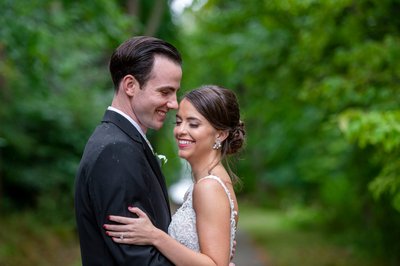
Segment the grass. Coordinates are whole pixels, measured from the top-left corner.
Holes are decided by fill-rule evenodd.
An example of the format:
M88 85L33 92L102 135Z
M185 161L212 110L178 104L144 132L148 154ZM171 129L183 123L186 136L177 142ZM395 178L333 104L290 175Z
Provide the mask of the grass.
M386 265L376 259L370 258L357 250L351 242L343 243L345 236L335 235L330 235L314 227L306 226L312 224L311 222L315 214L306 210L295 210L288 212L259 209L246 205L241 206L239 228L247 232L255 242L261 251L266 259L266 265L271 266L374 266Z
M38 266L51 266L55 265L64 266L75 266L79 265L80 259L79 247L77 238L74 229L71 225L62 224L56 225L48 225L43 223L38 215L31 213L21 213L1 217L0 224L1 229L0 232L0 265L15 266L29 266L33 265Z
M254 208L250 205L240 204L240 213L239 230L247 232L254 241L265 259L267 266L378 266L389 265L375 259L371 258L364 254L360 253L350 241L345 241L345 236L337 235L329 235L316 227L311 226L316 217L314 213L308 210L300 209L293 209L287 212ZM43 222L40 216L34 213L20 213L13 215L2 216L0 222L0 265L15 266L48 266L52 265L65 266L80 266L80 258L79 245L75 228L70 224L47 225Z

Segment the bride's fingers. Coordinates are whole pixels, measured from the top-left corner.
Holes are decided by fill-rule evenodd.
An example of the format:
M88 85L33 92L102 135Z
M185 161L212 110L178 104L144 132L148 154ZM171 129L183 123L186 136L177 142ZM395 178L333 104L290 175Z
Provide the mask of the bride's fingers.
M131 224L135 222L136 218L131 218L120 216L111 215L107 218L111 221L117 222L121 224Z
M116 238L120 240L123 240L130 237L130 234L128 232L116 231L106 231L106 234L111 237L114 238Z
M126 226L122 225L115 225L109 224L105 224L104 223L103 228L109 231L121 232L128 231Z
M139 218L147 218L147 214L140 209L141 208L133 207L128 207L128 210L133 213L137 214Z
M117 243L122 243L120 244L125 243L129 242L128 241L128 239L126 238L121 239L120 237L112 237L112 240Z

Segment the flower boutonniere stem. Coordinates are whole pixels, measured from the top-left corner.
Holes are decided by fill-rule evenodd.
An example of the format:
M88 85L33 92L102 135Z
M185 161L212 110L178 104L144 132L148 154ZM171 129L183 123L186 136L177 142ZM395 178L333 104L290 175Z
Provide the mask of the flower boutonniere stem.
M160 164L160 166L164 165L166 164L168 160L166 156L164 155L155 153L156 157L158 160Z

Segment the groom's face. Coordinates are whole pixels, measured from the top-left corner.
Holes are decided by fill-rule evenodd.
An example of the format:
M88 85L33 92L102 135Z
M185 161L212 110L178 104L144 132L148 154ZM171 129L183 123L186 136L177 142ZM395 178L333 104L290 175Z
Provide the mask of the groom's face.
M136 89L134 97L132 99L132 109L138 121L137 121L145 132L149 128L157 130L161 128L166 118L166 116L169 110L178 108L177 96L177 92L180 87L180 83L182 76L182 70L180 65L163 56L155 56L155 59L152 71L149 79L144 86Z

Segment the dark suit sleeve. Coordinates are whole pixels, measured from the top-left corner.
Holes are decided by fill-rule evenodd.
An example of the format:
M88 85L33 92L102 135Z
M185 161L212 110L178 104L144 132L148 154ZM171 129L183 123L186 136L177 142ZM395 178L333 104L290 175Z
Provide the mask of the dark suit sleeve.
M127 143L113 143L104 148L97 159L90 177L89 191L95 211L98 226L101 231L106 245L114 259L117 265L173 265L170 261L161 254L157 249L152 246L146 246L119 244L113 242L111 238L106 235L102 225L111 222L106 218L110 215L133 216L126 208L130 205L134 205L139 207L151 217L154 217L154 212L158 210L151 204L151 185L148 180L151 169L148 169L146 160L140 145L131 145Z

